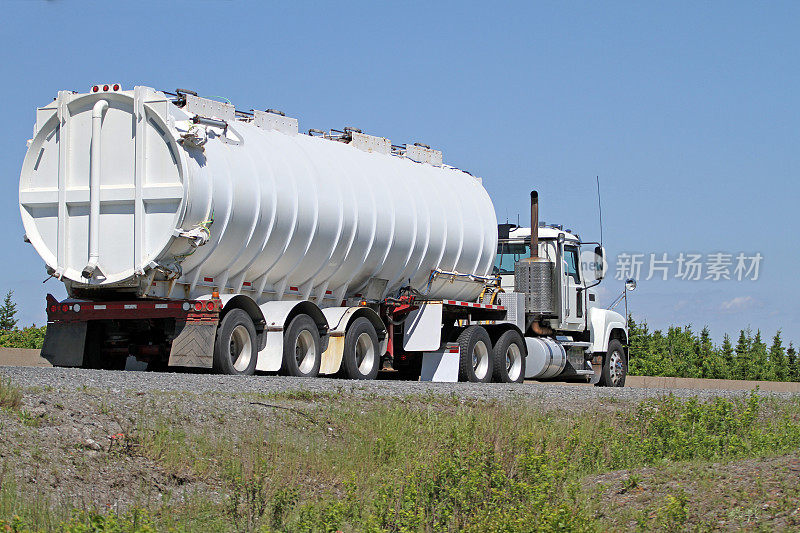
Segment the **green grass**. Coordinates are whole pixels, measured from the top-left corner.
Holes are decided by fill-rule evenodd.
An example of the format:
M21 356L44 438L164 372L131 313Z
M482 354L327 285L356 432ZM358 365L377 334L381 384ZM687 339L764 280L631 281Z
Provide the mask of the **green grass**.
M20 408L22 399L22 389L14 384L9 378L0 378L0 408L13 410L17 410Z
M455 397L412 396L394 399L288 393L261 398L242 394L245 415L229 416L219 412L201 424L194 413L177 408L157 410L153 399L145 400L109 450L110 461L117 456L141 456L156 462L161 470L180 479L218 487L219 498L197 497L117 514L84 510L70 516L55 508L50 519L26 511L24 497L0 507L0 529L19 515L18 529L84 531L174 531L589 531L625 527L609 517L598 517L598 503L583 483L585 477L619 470L652 467L659 469L796 452L800 446L800 406L797 401L780 401L752 395L739 400L655 399L613 412L607 410L543 411L531 403L463 401ZM689 520L691 502L683 492L675 491L635 518L646 529L680 530ZM642 480L635 473L622 485L625 491L639 490Z

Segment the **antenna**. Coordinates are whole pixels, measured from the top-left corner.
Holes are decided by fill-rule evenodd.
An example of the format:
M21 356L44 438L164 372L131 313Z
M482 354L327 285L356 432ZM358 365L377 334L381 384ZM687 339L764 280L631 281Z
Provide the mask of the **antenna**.
M597 189L598 203L599 216L600 226L600 245L602 248L603 242L603 233L602 214L602 210L600 190L599 176L596 176Z

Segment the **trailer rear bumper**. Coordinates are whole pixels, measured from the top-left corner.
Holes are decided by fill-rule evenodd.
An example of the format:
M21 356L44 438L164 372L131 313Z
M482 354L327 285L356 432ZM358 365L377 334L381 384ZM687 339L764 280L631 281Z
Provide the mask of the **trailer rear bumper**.
M48 293L47 298L48 326L41 355L55 366L85 366L88 325L95 322L116 323L132 321L145 321L148 328L161 326L160 331L168 330L169 335L160 341L148 342L143 338L127 347L122 346L123 351L131 350L129 354L148 361L159 353L168 354L167 366L181 366L205 368L212 368L215 336L223 304L219 299L201 300L149 300L127 301L87 301L67 300L60 302Z

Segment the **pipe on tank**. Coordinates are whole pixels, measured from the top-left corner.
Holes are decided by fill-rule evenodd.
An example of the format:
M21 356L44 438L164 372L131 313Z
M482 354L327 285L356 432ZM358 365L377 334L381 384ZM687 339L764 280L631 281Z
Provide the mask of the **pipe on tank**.
M92 132L90 148L90 182L89 187L90 193L89 228L89 260L82 272L83 278L91 279L99 263L99 229L100 207L100 181L101 149L101 129L103 116L109 105L106 100L98 100L92 108Z
M531 240L530 257L534 258L538 257L538 192L534 190L530 194L531 202L530 211L531 233Z

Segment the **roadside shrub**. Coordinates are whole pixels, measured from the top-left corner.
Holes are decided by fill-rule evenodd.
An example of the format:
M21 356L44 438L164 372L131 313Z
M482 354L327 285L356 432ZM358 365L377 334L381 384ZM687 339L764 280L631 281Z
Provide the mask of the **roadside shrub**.
M13 329L5 331L0 331L0 347L34 349L42 349L44 338L46 330L46 326L37 327L33 325L22 329Z
M466 433L454 431L436 460L421 463L412 473L393 483L386 483L380 488L372 506L372 529L380 531L581 531L590 530L591 523L576 499L569 496L577 493L577 486L570 486L570 462L564 453L549 453L540 442L530 436L524 439L522 452L507 463L489 446Z
M121 515L111 512L107 514L92 513L84 511L75 511L69 522L62 525L61 529L66 533L156 533L156 529L153 521L146 510L139 509L134 509Z
M771 452L783 448L800 445L800 425L780 415L760 418L766 399L751 393L747 398L732 400L717 398L709 402L702 402L695 398L684 401L679 400L673 396L641 403L626 421L629 431L626 458L636 464L649 464L666 459L674 461L701 459L733 458Z

